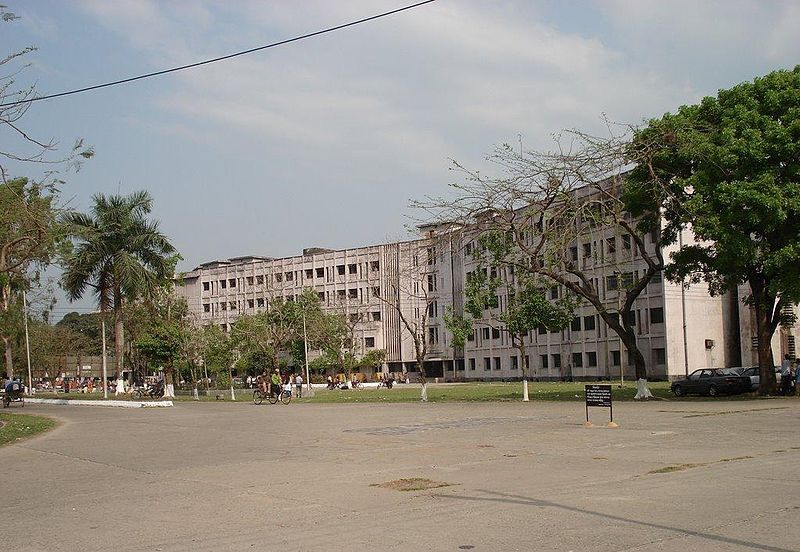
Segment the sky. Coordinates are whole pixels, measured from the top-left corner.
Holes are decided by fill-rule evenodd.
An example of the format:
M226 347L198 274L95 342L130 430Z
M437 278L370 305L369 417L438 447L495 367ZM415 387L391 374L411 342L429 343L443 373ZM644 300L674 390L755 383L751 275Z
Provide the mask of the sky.
M179 270L190 270L202 262L250 254L277 257L299 254L304 247L350 248L410 237L407 228L420 215L409 208L409 200L444 194L458 175L448 170L453 159L469 167L485 168L484 156L503 142L538 150L551 148L554 134L570 127L601 134L605 118L636 125L740 82L800 63L800 3L792 1L633 1L438 0L433 3L372 22L222 62L120 86L34 103L19 124L36 139L57 139L64 154L77 137L94 146L96 154L77 171L63 175L62 198L73 208L86 212L94 195L148 190L154 198L153 216L183 257ZM36 45L16 79L21 84L34 84L41 96L211 58L297 36L412 4L414 0L239 0L232 2L129 0L5 0L19 20L1 24L3 54ZM0 150L23 151L25 147L0 127ZM92 308L89 300L70 305L61 299L54 314ZM43 167L13 166L17 175L38 176Z

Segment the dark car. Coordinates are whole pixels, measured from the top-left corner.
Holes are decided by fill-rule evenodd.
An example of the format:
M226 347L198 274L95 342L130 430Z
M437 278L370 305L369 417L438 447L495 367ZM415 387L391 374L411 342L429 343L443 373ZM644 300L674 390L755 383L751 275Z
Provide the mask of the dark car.
M741 368L735 368L730 370L736 371L739 375L749 377L751 382L751 390L757 390L760 382L760 370L759 366L751 366L753 367ZM775 366L776 382L780 383L781 379L781 370L780 366Z
M686 379L676 381L671 384L671 390L677 396L682 396L688 394L698 394L716 396L723 394L736 394L750 391L751 381L749 377L736 375L727 371L720 369L707 368L693 371Z

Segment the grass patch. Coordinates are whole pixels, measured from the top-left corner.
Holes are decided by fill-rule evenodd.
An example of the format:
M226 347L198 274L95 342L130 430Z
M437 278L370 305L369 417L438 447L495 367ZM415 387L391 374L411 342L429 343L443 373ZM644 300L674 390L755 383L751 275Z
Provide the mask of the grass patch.
M424 478L403 478L378 484L372 484L371 486L406 492L432 489L450 486L453 485L449 483L439 482Z
M0 446L15 442L35 435L53 428L56 424L55 420L49 418L22 414L0 413L0 422L4 422L0 428Z
M503 402L522 401L522 382L471 382L455 384L428 384L428 402ZM404 403L420 402L420 385L407 385L399 384L391 389L381 389L315 390L315 397L311 399L300 399L299 402L327 403ZM529 382L529 393L531 401L561 401L584 402L584 382ZM613 383L612 396L615 401L632 401L636 393L635 385L620 387ZM671 397L668 382L651 382L649 387L655 396L661 398Z

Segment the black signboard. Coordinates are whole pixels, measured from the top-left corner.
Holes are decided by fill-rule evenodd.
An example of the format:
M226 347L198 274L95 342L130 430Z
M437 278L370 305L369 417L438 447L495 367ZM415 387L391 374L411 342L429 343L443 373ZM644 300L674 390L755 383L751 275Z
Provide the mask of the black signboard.
M609 424L613 424L612 385L585 385L586 419L588 426L592 426L589 422L589 407L606 407L610 409L609 414L610 420Z

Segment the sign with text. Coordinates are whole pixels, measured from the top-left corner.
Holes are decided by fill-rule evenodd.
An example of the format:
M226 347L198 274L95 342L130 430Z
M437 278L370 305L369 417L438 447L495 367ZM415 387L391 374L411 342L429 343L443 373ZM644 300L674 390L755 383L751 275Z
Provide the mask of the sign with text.
M585 385L585 398L587 406L596 407L612 407L612 400L611 385Z
M589 407L602 407L609 408L609 427L616 427L613 421L612 390L612 385L607 385L594 384L592 385L585 385L585 399L586 421L587 427L593 426L589 420Z

